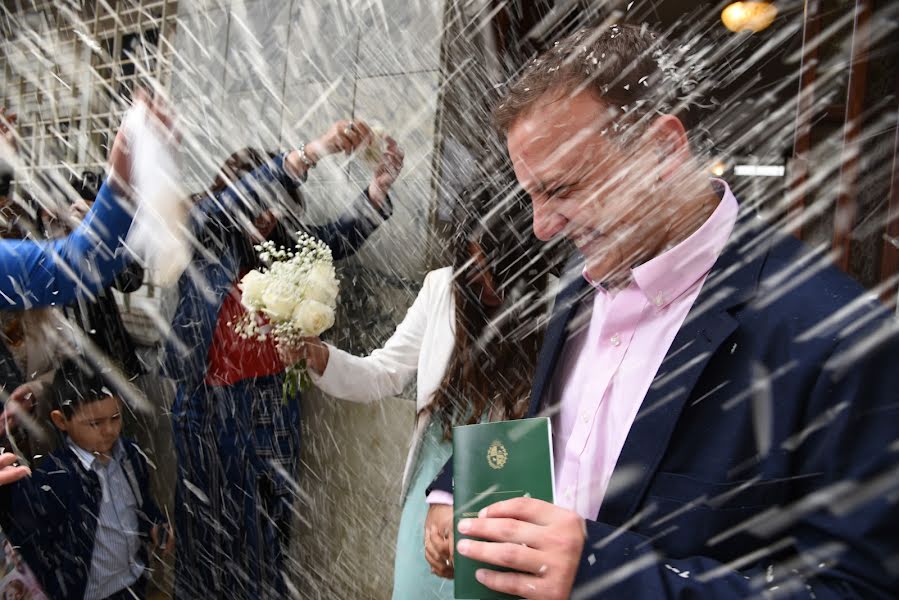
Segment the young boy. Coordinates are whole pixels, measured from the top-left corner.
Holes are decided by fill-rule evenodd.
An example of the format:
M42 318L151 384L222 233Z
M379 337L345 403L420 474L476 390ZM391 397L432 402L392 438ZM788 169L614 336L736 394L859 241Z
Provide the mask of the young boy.
M64 442L35 469L33 475L0 488L0 525L36 575L49 598L95 600L144 598L148 560L147 541L158 543L160 532L171 533L151 497L146 459L134 444L120 437L122 424L120 400L97 375L84 372L72 362L67 362L58 371L53 385L54 407L50 418L63 435ZM170 534L165 551L171 551L173 539Z

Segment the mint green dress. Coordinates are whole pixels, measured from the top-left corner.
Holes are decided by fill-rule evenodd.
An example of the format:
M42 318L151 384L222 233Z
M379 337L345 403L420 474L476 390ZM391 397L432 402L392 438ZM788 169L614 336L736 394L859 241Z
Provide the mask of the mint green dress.
M426 489L452 454L452 443L443 440L440 424L433 420L428 426L423 437L415 469L404 504L397 538L394 577L393 600L429 600L442 599L451 600L453 596L453 581L433 575L424 553L424 525L428 507L426 500Z

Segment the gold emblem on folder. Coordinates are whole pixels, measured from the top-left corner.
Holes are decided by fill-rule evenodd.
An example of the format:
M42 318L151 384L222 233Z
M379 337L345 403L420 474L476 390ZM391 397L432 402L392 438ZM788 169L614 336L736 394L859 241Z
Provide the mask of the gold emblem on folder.
M487 461L490 467L494 469L502 469L506 464L508 457L508 453L505 447L500 441L496 440L489 446L487 453Z

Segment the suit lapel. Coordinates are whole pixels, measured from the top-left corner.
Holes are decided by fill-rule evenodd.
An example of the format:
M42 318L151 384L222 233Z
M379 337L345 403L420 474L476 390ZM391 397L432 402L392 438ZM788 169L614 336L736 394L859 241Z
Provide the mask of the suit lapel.
M527 417L535 417L540 409L540 403L548 384L551 380L561 351L567 338L569 326L577 311L577 307L587 287L587 283L582 275L583 263L579 256L569 261L564 270L560 284L561 292L557 295L550 322L547 328L538 358Z
M710 273L683 325L678 332L644 400L628 435L612 476L607 497L603 501L598 518L600 522L617 524L625 521L635 513L667 449L668 443L684 405L709 361L719 347L739 325L730 311L747 301L755 292L766 252L757 246L755 256L744 256L739 242L747 236L734 235ZM736 230L746 223L741 219Z

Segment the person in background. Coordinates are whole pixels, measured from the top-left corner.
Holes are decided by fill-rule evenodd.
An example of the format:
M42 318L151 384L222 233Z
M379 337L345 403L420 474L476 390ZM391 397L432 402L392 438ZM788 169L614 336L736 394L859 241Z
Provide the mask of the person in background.
M175 598L283 598L288 594L283 574L293 512L292 479L299 476L300 406L298 395L282 400L285 368L272 341L242 340L233 327L245 313L238 284L243 275L260 264L253 246L265 238L290 248L300 228L330 245L335 261L354 253L393 211L387 194L402 168L403 153L391 139L367 189L337 221L319 226L305 226L294 216L304 208L298 189L318 162L341 150L348 154L370 142L373 134L363 122L338 121L316 140L280 156L246 148L229 157L209 191L196 195L193 219L198 248L188 269L178 282L179 298L164 361L164 373L178 385L171 417L178 460L175 518L180 544L175 567ZM220 212L220 206L239 199L245 208L241 220Z
M293 348L283 348L288 364L305 358L313 383L329 396L357 402L372 402L401 393L411 379L416 378L416 425L402 481L402 513L396 545L393 600L453 598L453 585L435 575L424 554L436 552L432 537L442 543L451 531L431 531L422 536L427 507L420 500L426 488L451 453L453 425L520 418L526 409L526 399L541 338L542 303L547 279L540 260L532 250L527 229L527 211L520 196L505 197L508 178L499 182L485 181L472 185L458 196L454 217L456 230L451 243L452 265L429 272L414 302L386 344L365 357L351 355L314 337ZM444 562L439 573L451 572L451 566Z
M109 159L109 177L100 188L94 207L75 231L64 238L47 241L23 240L0 240L0 308L29 308L54 304L66 305L81 296L94 293L106 286L127 265L127 257L120 244L130 226L132 215L124 200L130 187L130 165L124 132L120 129L114 140ZM151 98L141 91L134 102L145 102L155 122L167 131L172 131L172 119L160 97ZM14 114L0 113L0 156L14 153L16 138L12 126L15 121Z
M101 373L83 371L84 357L66 362L59 368L53 384L55 407L50 416L65 441L28 478L0 487L0 525L39 580L41 587L50 598L82 598L89 600L145 598L149 543L155 549L163 538L161 531L166 530L166 551L172 552L174 536L152 499L147 462L141 450L121 436L121 400Z
M120 367L125 378L132 380L146 372L137 355L134 342L125 327L112 289L124 294L135 292L144 284L144 268L137 262L132 260L114 277L111 285L98 291L93 299L79 298L76 303L63 310L70 323L78 326L82 332L106 358ZM71 204L68 222L76 226L82 222L93 206L97 196L96 182L101 180L95 173L86 172L79 178L70 181L71 188L79 197Z
M50 390L56 367L72 348L62 328L61 310L51 307L37 307L26 309L0 309L0 396L5 401L0 415L0 431L16 430L16 447L28 461L52 451L53 427L49 420L50 404ZM29 195L24 194L20 197L8 196L0 201L0 214L3 220L0 235L3 240L39 239L43 238L39 212ZM24 420L25 427L18 427L18 420Z

